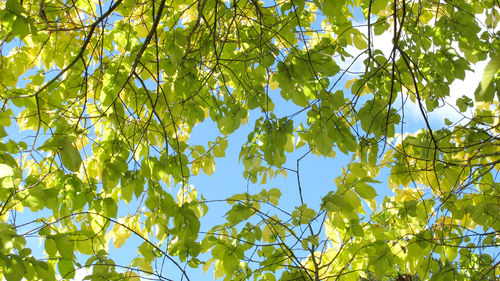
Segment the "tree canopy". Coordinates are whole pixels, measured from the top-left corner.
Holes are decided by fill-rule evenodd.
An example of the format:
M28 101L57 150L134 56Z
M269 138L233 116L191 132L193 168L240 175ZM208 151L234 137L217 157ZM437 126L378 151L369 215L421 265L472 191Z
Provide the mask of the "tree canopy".
M499 0L410 1L406 0L224 0L8 0L0 2L0 276L8 280L52 280L71 279L84 268L89 280L194 280L193 271L205 271L208 278L231 280L498 280L500 273L499 239L500 235L500 125L499 120L500 70ZM245 142L239 144L239 162L244 168L242 179L259 188L246 192L240 188L222 198L212 198L209 189L191 183L203 173L211 176L221 158L238 157L226 151L244 124L249 132ZM339 176L330 182L329 192L321 193L301 180L304 159L325 158L341 168ZM476 91L456 94L451 85L474 71L474 64L485 60L486 67ZM132 258L127 263L119 262L116 253L123 246ZM204 125L214 129L194 140L190 134ZM279 185L284 177L296 179L293 186ZM304 199L305 192L318 197L315 204ZM217 219L204 220L215 210ZM434 113L446 107L446 116ZM297 199L279 201L286 195Z

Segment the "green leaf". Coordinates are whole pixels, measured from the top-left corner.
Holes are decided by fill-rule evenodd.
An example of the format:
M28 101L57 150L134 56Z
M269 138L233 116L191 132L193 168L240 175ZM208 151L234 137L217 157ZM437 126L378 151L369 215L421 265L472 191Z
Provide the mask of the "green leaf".
M113 163L109 163L109 162L104 166L102 174L102 183L103 187L106 192L109 192L116 187L120 179L119 168Z
M226 218L230 224L235 225L249 218L253 214L253 210L246 205L239 203L238 204L234 204L232 208L226 214Z
M143 242L138 248L138 253L142 255L145 259L147 261L152 261L154 258L154 249L149 242Z
M332 149L333 142L329 137L327 132L323 130L323 132L318 133L315 138L315 143L316 147L321 154L324 155L328 155L331 153Z
M491 83L496 74L500 68L500 55L496 55L492 57L490 61L485 68L481 83L480 84L480 89L481 87L480 93L476 96L476 100L481 101L485 101L487 102L492 101L493 97L490 96L492 95L487 95L485 94L487 90L491 85Z
M363 50L367 48L368 47L367 43L361 34L355 34L353 37L353 42L356 48L360 50Z
M146 260L144 257L138 257L140 258L135 258L132 263L132 265L137 266L142 270L146 272L153 272L153 269L151 261Z
M227 202L232 205L232 204L236 202L245 200L249 195L242 193L240 194L236 194L232 196L227 199Z
M148 194L147 198L145 202L146 207L150 210L154 210L158 205L159 201L157 194L153 191L149 191Z
M372 3L371 12L375 15L376 15L380 12L384 10L387 6L389 1L387 0L374 0Z
M468 108L473 106L473 104L472 100L468 97L464 95L464 96L460 97L462 98L457 99L456 104L459 108L460 112L465 112L467 109Z
M224 271L226 275L230 275L234 273L239 263L239 259L234 257L234 256L227 252L226 252L222 260Z
M25 10L22 6L20 2L17 0L7 0L6 3L6 8L11 12L17 15L21 15L20 14L25 12Z
M21 252L19 252L21 256L26 257L30 255L31 255L32 252L30 248L25 248L21 250L19 251Z
M24 276L27 271L26 266L25 266L23 261L19 256L15 255L11 255L10 263L8 266L4 265L4 269L3 273L6 280L13 281L18 281L22 280Z
M113 218L117 216L118 206L116 202L111 198L108 197L103 200L104 215L108 217L109 217Z
M377 195L377 194L374 188L369 185L365 183L359 183L355 185L355 189L356 193L362 197L364 199L372 199L376 197Z
M331 1L324 1L323 4L323 10L324 14L332 19L332 20L341 15L342 15L342 10L340 4L344 1L339 1L333 0Z
M478 87L475 92L475 100L479 102L492 102L495 94L495 88L493 83L490 83L487 87L486 89L482 88L482 82Z
M5 130L4 126L1 126L0 124L0 139L5 137L8 136L8 135Z
M304 208L300 215L300 222L303 223L310 223L312 219L316 216L316 211L315 211L312 209L308 208Z
M17 16L17 17L13 24L12 29L15 35L16 34L21 40L28 35L30 32L29 25L25 18L21 16Z
M361 201L357 195L353 191L349 189L344 194L344 202L350 205L354 210L358 210L358 211L362 209L362 205Z
M281 196L281 192L280 190L276 188L271 188L273 189L270 189L268 193L269 193L269 200L273 205L278 206L279 204L279 199Z
M67 259L63 258L59 260L57 264L60 275L65 279L71 279L75 277L75 271L73 262L69 259Z
M129 203L132 199L132 197L134 193L135 187L134 183L136 182L130 174L126 173L126 174L121 180L121 193L122 197L125 202L125 203Z
M50 257L55 257L55 256L57 253L57 247L56 242L53 238L47 237L45 240L45 250Z
M73 250L74 246L73 242L69 238L62 235L60 235L55 238L57 249L62 257L67 259L72 260L74 256L74 252Z
M223 157L225 156L225 152L220 146L216 145L215 145L212 150L212 152L214 156L220 158L218 157Z
M62 146L60 152L61 161L64 166L69 170L73 172L78 172L82 162L81 156L80 156L79 152L73 144L73 143L67 140L62 142Z

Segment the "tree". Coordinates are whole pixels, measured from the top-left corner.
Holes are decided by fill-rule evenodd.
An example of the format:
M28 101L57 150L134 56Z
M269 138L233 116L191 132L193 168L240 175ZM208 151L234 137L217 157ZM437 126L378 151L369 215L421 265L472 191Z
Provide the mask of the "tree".
M89 269L89 280L137 280L141 277L159 280L189 280L194 268L201 268L227 280L494 280L499 277L500 193L498 175L500 167L499 106L500 32L498 28L500 5L497 0L460 1L354 0L309 1L127 0L104 1L8 0L1 3L0 122L0 275L7 280L39 280L72 279L81 268ZM235 192L220 200L205 199L190 183L202 172L209 175L215 171L216 158L225 157L232 134L248 121L252 129L238 156L244 167L243 178L253 183L295 176L296 187L263 188L258 192ZM302 182L303 160L321 156L338 162L342 153L349 159L327 194L316 194L320 204L308 204ZM464 79L478 61L488 61L478 90L455 99L449 87L458 79ZM204 144L193 144L191 134L197 126L213 122L218 128ZM116 263L113 251L128 246L134 257L129 264ZM226 205L225 214L214 224L201 218L219 205ZM279 200L284 192L300 198L295 206ZM444 119L432 113L445 106L455 114ZM425 124L418 131L409 114ZM44 253L36 249L32 239L40 240ZM353 65L362 66L360 71L352 71Z

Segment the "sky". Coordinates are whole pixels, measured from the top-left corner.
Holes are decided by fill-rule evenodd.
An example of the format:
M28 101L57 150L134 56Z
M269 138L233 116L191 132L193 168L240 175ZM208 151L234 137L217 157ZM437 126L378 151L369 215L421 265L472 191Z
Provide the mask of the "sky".
M253 129L255 116L251 116L249 122L241 127L234 133L228 137L229 146L226 151L226 157L216 159L216 168L214 174L207 176L202 172L196 177L191 178L190 183L208 200L224 199L233 194L246 192L257 193L262 189L279 188L283 194L280 202L287 202L281 206L290 211L296 206L300 205L295 174L291 173L285 178L280 177L270 180L265 185L253 184L243 178L244 165L237 160L241 146L246 142L247 136ZM314 209L318 209L322 196L335 189L334 180L341 172L341 168L350 161L350 156L337 151L335 159L320 157L310 154L300 161L301 169L301 180L305 203ZM474 68L476 72L468 71L464 81L455 81L450 90L451 96L446 99L449 104L454 105L457 98L467 95L473 99L473 94L481 78L486 62L480 62ZM206 145L208 140L213 140L218 134L217 125L208 120L195 128L188 143ZM208 231L207 225L213 226L223 221L223 215L228 208L227 203L209 203L210 210L206 217L202 219L202 231ZM407 124L406 128L414 132L425 126L417 105L407 102L405 106ZM131 238L122 249L111 249L110 255L118 263L125 263L136 255L137 241ZM433 121L430 125L441 126L445 117L458 122L462 116L447 106L435 110L430 116ZM391 41L392 34L388 32L374 40L374 47L383 50L387 58L392 47ZM391 193L385 184L388 174L388 170L382 170L380 177L382 183L375 186L379 194L378 200ZM287 163L283 166L295 169L296 160L306 153L307 149L305 147L287 156ZM189 269L191 280L213 280L213 266L206 275L202 275L202 271ZM294 112L297 107L290 102L281 101L275 105L285 112ZM84 269L78 270L74 280L80 281L89 272ZM354 71L361 71L365 69L360 58L350 70ZM173 270L175 274L166 276L176 281L181 279L177 270L167 266L165 270ZM344 89L344 83L354 77L348 74L336 88ZM340 67L345 69L351 62L338 62ZM31 240L29 246L35 249L41 246ZM277 91L270 95L280 95ZM351 48L351 52L360 52Z

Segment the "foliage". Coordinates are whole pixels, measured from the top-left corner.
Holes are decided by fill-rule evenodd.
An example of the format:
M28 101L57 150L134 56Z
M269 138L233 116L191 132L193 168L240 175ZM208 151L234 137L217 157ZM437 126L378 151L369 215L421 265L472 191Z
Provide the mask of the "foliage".
M500 88L499 1L313 0L309 1L129 0L104 1L8 0L1 3L0 124L0 275L9 280L41 280L72 279L80 268L90 269L89 280L139 280L140 276L165 280L190 278L194 267L228 280L495 280L500 275L498 241L500 232L498 172L500 168L499 108ZM283 176L296 177L297 185L293 188L262 188L260 192L228 194L223 200L205 200L190 183L200 173L213 174L217 158L224 157L234 132L247 121L252 128L238 155L244 166L243 177L253 184ZM321 205L304 202L300 163L306 158L319 156L334 159L341 153L349 157L327 195L318 193ZM464 78L475 62L489 61L476 93L466 93L451 107L463 117L441 120L431 113L451 101L450 84ZM189 138L197 125L215 123L218 129L202 146ZM114 250L127 246L135 254L129 265L115 262ZM228 211L213 224L201 218L222 203ZM284 192L301 198L296 207L279 200ZM44 252L34 253L33 238L39 238ZM426 124L416 129L408 115ZM363 64L362 71L353 72L351 66Z

